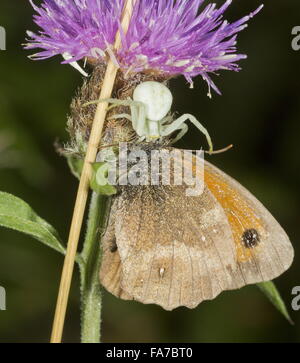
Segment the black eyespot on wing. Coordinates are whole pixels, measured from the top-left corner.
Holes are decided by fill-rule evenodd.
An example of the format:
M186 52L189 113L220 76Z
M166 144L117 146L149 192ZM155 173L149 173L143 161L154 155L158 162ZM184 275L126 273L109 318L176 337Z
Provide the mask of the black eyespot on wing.
M257 246L260 241L260 237L258 231L255 229L248 229L243 233L242 240L246 248L253 248Z

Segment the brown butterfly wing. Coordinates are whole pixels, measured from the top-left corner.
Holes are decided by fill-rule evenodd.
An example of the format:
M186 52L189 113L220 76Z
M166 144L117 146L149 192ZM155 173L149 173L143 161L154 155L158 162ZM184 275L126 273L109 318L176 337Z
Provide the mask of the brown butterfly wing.
M237 268L232 273L236 280L244 279L244 284L256 283L262 281L268 281L274 279L290 267L294 256L294 251L287 235L280 225L263 205L248 191L236 181L209 163L206 163L205 170L205 183L213 195L222 206L224 210L232 232L236 257ZM254 234L257 238L252 238Z
M121 264L118 264L121 290L125 291L135 299L144 303L154 303L160 305L166 309L171 310L179 306L195 307L203 300L212 299L231 284L231 278L224 264L224 260L233 269L235 264L234 251L226 247L232 236L223 210L207 189L201 197L201 204L197 198L185 198L185 188L181 187L164 188L163 191L156 188L146 187L140 187L130 196L126 193L116 199L117 206L115 210L115 233ZM104 267L101 268L102 284L105 276ZM119 293L115 287L113 293L119 297Z
M102 239L102 260L100 272L100 280L103 286L110 292L114 295L125 300L132 300L133 298L127 294L122 289L120 283L121 274L122 270L120 257L116 243L115 228L115 212L114 210L116 205L112 205L108 226L104 235Z
M164 186L126 187L120 196L115 199L108 228L104 240L104 254L101 272L101 282L111 293L123 298L132 298L141 302L157 304L168 310L181 306L194 307L204 300L214 299L221 291L238 288L247 284L270 280L276 277L288 268L293 258L293 250L285 233L275 220L257 200L239 184L207 162L205 168L205 191L200 197L186 197L186 186ZM253 246L253 231L257 231L259 242ZM106 247L111 245L112 241L117 244L117 251L111 253L111 248Z

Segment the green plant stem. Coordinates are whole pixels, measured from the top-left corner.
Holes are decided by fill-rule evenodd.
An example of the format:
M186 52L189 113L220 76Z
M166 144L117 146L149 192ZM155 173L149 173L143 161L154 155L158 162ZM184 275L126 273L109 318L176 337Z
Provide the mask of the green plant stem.
M106 224L107 218L110 208L110 198L98 194L94 192L91 199L88 220L86 236L83 249L79 263L81 279L81 339L82 343L100 343L101 335L100 331L101 321L101 311L102 307L101 296L101 288L99 280L99 272L101 261L101 254L100 241Z

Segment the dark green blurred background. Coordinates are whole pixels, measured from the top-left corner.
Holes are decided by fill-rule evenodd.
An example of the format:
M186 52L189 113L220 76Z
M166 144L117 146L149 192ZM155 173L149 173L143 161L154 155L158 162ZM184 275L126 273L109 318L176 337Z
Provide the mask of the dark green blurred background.
M296 0L266 0L264 10L239 37L239 50L248 54L250 59L241 62L243 69L241 73L225 72L214 79L223 93L222 97L215 95L211 101L206 96L206 85L198 78L194 90L190 90L183 77L171 83L175 99L175 108L180 113L192 113L208 126L217 148L232 143L236 146L233 150L209 159L241 182L265 204L288 232L296 251L296 259L291 269L275 281L290 309L291 288L300 284L299 231L300 226L299 159L300 119L300 52L291 50L292 27L300 24L300 3ZM32 10L27 0L0 0L0 25L5 27L7 32L7 50L0 53L0 149L10 144L5 151L0 151L0 190L15 194L28 202L44 218L57 228L63 238L67 238L77 185L77 181L71 176L64 159L56 154L53 144L56 139L66 140L65 124L71 98L81 82L81 76L69 66L60 65L60 58L37 62L30 61L21 47L27 29L36 29L32 22ZM212 302L205 302L193 310L182 308L170 313L158 307L121 301L104 292L103 334L106 342L291 342L300 341L300 312L290 311L296 326L290 326L255 287L250 286L238 291L224 293ZM0 311L0 342L46 342L49 338L63 260L61 256L32 239L8 230L0 229L0 284L7 289L7 312ZM76 270L65 330L65 342L79 341L79 306L78 275ZM261 2L256 0L234 0L228 15L229 20L237 19L256 8ZM197 148L206 141L193 128L180 145L189 148Z

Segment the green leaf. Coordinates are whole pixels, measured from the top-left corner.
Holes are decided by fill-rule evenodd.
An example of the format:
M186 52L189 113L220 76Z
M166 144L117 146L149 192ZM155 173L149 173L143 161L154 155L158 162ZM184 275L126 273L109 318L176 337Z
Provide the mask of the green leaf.
M280 295L280 294L275 285L272 281L268 281L270 282L264 282L257 284L259 288L267 297L271 302L282 314L292 325L294 324L289 314L285 304Z
M67 159L68 164L73 175L78 179L80 179L83 167L84 161L85 160L76 157L70 156L68 156Z
M91 189L97 193L102 195L111 196L116 194L117 192L116 188L108 183L107 179L109 167L109 164L104 162L97 162L97 163L92 164L93 172L90 184Z
M61 244L59 236L55 229L44 220L38 216L28 204L16 197L7 193L0 192L0 226L12 229L29 235L33 237L48 246L63 254L65 253L65 248Z

